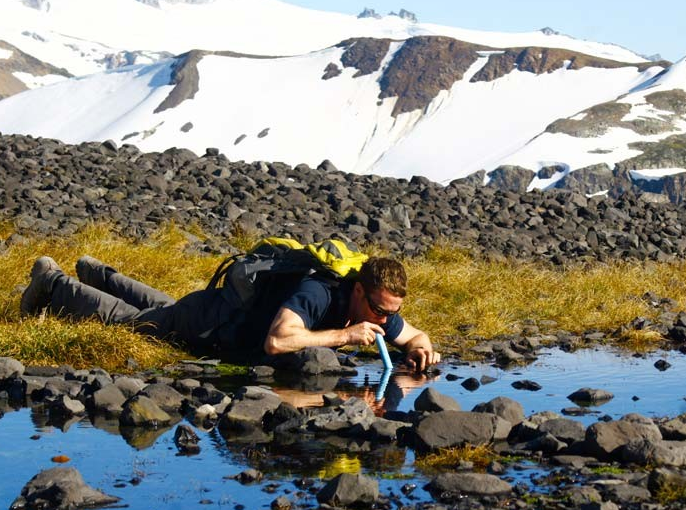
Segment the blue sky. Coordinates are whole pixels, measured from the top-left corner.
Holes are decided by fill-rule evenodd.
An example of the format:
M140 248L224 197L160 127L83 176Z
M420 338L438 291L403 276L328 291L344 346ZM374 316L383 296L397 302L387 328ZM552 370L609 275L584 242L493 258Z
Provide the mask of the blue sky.
M558 31L577 38L616 43L643 55L661 54L663 58L674 61L686 56L686 0L460 0L285 0L286 2L314 9L339 12L356 15L365 7L370 7L383 14L404 8L415 13L421 21L479 30L514 32L529 31L549 26Z

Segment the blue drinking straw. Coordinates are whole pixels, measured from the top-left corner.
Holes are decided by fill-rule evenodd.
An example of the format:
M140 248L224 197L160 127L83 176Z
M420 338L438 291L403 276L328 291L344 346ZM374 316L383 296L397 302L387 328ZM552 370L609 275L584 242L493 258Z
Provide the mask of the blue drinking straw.
M384 369L375 397L376 401L379 401L383 399L392 371L391 369Z
M388 350L383 337L381 334L377 333L376 336L376 341L377 345L383 364L385 370L391 370L393 366L389 355Z

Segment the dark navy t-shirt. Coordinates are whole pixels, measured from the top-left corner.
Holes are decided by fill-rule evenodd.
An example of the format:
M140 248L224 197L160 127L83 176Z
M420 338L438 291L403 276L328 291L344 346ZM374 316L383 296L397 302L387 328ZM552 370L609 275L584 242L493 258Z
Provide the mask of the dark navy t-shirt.
M289 309L301 317L307 329L314 331L333 329L342 329L346 326L348 308L354 282L346 282L334 283L314 278L304 278L290 297L284 302L282 306ZM385 341L393 342L400 334L404 326L404 322L400 314L394 314L387 317L386 322L380 326L385 330Z

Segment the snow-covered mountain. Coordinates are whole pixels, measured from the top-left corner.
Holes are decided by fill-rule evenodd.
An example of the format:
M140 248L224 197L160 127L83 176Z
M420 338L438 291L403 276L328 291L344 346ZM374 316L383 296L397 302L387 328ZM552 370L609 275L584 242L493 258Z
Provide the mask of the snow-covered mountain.
M0 20L0 38L41 60L79 75L105 70L113 55L127 54L140 56L134 63L149 63L160 53L168 52L179 55L192 49L220 51L228 50L242 53L268 55L297 55L330 47L345 39L356 37L390 38L402 40L417 35L442 35L477 44L499 47L523 47L528 46L564 48L596 56L627 62L645 61L643 57L619 46L575 39L547 30L524 33L498 33L469 30L423 23L416 23L398 16L383 16L380 20L306 9L275 0L216 0L210 1L188 0L4 0Z
M364 18L307 10L274 0L217 0L205 3L116 0L53 0L27 5L19 0L7 0L16 22L0 21L0 37L40 57L82 74L111 66L115 69L67 80L0 100L0 131L55 137L67 142L111 139L118 143L132 143L147 151L179 146L202 154L206 147L218 147L230 160L266 160L315 166L327 158L342 170L402 177L423 175L441 183L509 165L530 170L529 187L556 185L573 170L602 163L611 167L642 152L635 142L656 142L686 130L680 94L684 94L683 63L650 62L622 47L573 39L550 30L520 34L480 32L413 22L394 16ZM144 57L149 63L120 67L111 62L119 54L128 64ZM184 53L177 57L158 60L166 52ZM7 26L30 28L21 32Z

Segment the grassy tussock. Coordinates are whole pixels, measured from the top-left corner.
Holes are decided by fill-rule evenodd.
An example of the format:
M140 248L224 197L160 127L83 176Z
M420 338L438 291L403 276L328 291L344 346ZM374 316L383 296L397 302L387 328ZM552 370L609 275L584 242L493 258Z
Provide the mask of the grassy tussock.
M475 260L465 252L445 244L434 247L426 256L405 260L410 287L403 314L411 323L425 330L442 350L461 350L475 343L460 338L458 332L468 324L471 335L489 337L519 331L526 319L557 321L558 327L574 332L595 328L609 332L638 316L654 317L658 313L639 297L647 291L675 299L683 309L686 303L686 262L668 264L621 262L587 264L561 269L538 263ZM121 271L177 298L204 287L223 257L185 252L189 242L187 233L171 224L144 242L135 242L116 235L109 225L94 225L68 238L46 237L29 239L26 244L14 244L0 255L0 356L15 356L25 363L57 364L69 363L77 367L100 366L107 369L122 369L130 356L144 367L158 366L187 355L162 342L140 336L125 327L105 327L94 321L78 323L55 319L19 318L20 285L26 285L33 261L40 255L51 255L68 274L75 275L74 264L81 255L88 254L104 261ZM622 340L623 345L635 350L643 350L659 344L659 336L647 331L629 332ZM244 250L254 243L256 238L238 231L232 244ZM0 237L5 238L13 232L11 225L0 223ZM384 253L377 248L365 247L366 251L377 254ZM203 237L198 228L192 234Z
M686 263L645 263L620 261L579 265L562 269L534 262L488 261L475 260L462 251L443 245L433 249L426 257L407 261L411 298L405 308L408 319L429 328L436 342L449 342L461 325L471 325L471 334L490 337L519 331L524 320L555 320L560 328L576 333L595 328L609 332L638 316L654 317L659 313L640 298L646 292L651 291L662 297L674 298L682 309L686 303ZM653 341L655 336L644 332L643 339ZM641 337L639 332L632 340Z
M498 457L489 445L482 445L474 446L467 443L465 446L441 449L437 452L420 457L415 460L415 466L423 471L434 472L449 469L454 469L461 462L472 462L476 471L484 471L491 462Z

